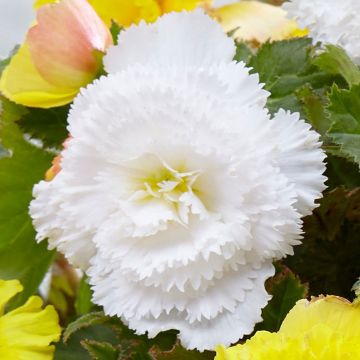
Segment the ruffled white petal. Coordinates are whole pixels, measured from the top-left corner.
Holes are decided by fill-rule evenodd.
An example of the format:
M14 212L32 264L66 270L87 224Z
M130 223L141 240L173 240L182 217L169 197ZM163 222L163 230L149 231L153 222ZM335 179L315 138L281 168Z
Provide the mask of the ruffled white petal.
M234 42L229 38L225 36L219 23L204 14L202 10L197 10L189 13L172 13L164 15L156 22L150 25L143 22L138 25L134 25L119 34L118 45L109 49L104 59L105 70L109 73L116 73L138 64L148 67L154 67L158 68L169 67L179 68L184 67L207 67L224 61L231 62L235 54ZM179 27L183 31L178 31Z
M252 267L244 265L235 271L231 270L213 279L212 286L204 290L193 291L191 297L189 291L185 293L175 289L171 291L164 291L160 288L148 286L143 282L138 283L129 281L123 272L114 273L106 271L108 259L96 257L89 272L95 290L94 301L104 306L110 315L120 315L126 323L139 334L143 334L147 332L149 337L155 337L159 332L177 328L180 332L179 337L185 347L191 349L196 348L201 351L208 349L213 349L219 344L229 345L253 330L254 325L261 320L261 310L266 304L270 298L264 287L265 280L274 274L274 268L270 262ZM114 294L119 301L113 302ZM196 267L192 270L196 271ZM178 271L177 267L174 271Z
M82 228L77 228L75 219L71 217L64 217L61 208L63 199L59 195L59 189L55 182L48 182L42 181L34 187L33 194L36 200L32 201L30 207L30 211L33 221L34 226L37 230L36 241L48 240L49 249L57 249L65 255L70 262L75 266L84 269L88 267L90 258L95 254L95 247L91 239L93 233Z
M273 117L273 135L277 144L277 161L283 174L295 185L295 190L297 194L297 201L295 205L297 209L303 216L310 215L313 209L318 206L313 201L322 197L322 193L326 187L325 185L326 177L322 175L326 169L324 161L325 155L321 148L320 135L311 129L310 125L300 118L298 113L291 113L282 109Z
M308 28L311 36L315 43L320 42L324 44L334 44L343 47L350 55L357 64L360 64L360 2L357 0L330 0L326 1L322 0L292 0L284 3L283 8L287 11L290 18L295 18L302 28Z

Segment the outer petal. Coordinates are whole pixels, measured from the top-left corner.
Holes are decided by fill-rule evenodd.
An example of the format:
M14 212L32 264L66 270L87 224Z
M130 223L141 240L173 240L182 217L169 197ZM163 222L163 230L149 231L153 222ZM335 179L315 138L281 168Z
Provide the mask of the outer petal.
M4 350L4 353L12 356L5 359L28 360L51 360L54 351L54 347L49 345L52 341L58 341L60 337L61 329L58 323L58 316L53 306L48 306L44 309L41 308L43 302L38 296L30 297L26 304L10 312L0 318L0 351L0 356Z
M223 32L220 25L199 10L184 16L184 13L173 13L163 16L154 24L148 25L144 23L130 28L125 33L120 33L118 45L109 49L107 54L104 59L105 67L108 73L114 73L125 69L135 64L160 68L164 67L179 66L183 67L188 66L204 66L215 65L221 62L231 62L235 53L235 47L232 39L228 38ZM133 46L138 43L143 46ZM183 31L176 31L179 27Z
M326 177L322 175L326 168L324 162L326 156L324 152L321 148L320 135L311 129L310 125L300 118L298 113L292 113L280 109L273 119L273 135L277 148L276 159L283 174L287 176L290 182L294 184L298 199L295 205L302 216L310 215L313 209L317 206L314 202L317 199L322 197L321 192L326 189L325 183Z
M26 42L12 58L10 63L4 70L0 79L0 91L8 98L17 103L27 106L47 108L56 106L60 106L71 102L78 92L78 88L64 87L56 87L45 80L39 73L33 64L28 46Z
M118 24L126 27L143 20L147 22L154 22L161 14L161 10L156 0L89 0L89 2L97 12L104 22L110 27L112 19L118 23Z
M23 287L22 286L18 280L0 280L0 315L2 315L5 306L8 301L18 293L22 291Z
M94 10L86 0L64 0L59 3L44 6L39 9L37 16L37 24L30 29L27 36L27 40L29 47L32 59L38 71L47 81L56 86L75 87L80 88L93 80L97 73L100 65L97 57L94 51L104 52L108 45L112 43L111 35L108 29L98 16Z
M270 40L280 40L298 36L303 36L307 34L307 31L299 29L295 21L286 19L286 12L279 7L255 1L243 1L224 6L214 10L214 13L226 32L236 30L233 37L239 40L254 41L260 43Z

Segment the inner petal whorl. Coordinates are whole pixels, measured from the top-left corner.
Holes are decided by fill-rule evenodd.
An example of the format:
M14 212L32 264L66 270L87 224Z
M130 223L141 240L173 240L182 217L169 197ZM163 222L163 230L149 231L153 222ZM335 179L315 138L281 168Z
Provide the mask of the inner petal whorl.
M131 184L132 192L128 201L136 204L139 206L148 204L153 201L158 201L164 204L167 208L172 210L176 221L185 226L189 225L189 214L197 214L202 218L206 217L207 211L205 206L202 201L197 188L197 181L204 171L200 170L194 170L185 165L185 161L178 162L176 167L173 167L156 155L148 153L143 155L136 159L130 161L128 165L131 170L128 172L130 175L128 180Z

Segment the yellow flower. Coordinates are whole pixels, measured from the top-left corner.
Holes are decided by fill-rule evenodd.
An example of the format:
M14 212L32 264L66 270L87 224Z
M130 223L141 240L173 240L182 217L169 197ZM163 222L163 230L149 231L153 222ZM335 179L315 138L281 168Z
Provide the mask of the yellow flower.
M41 7L37 14L37 23L31 27L27 34L26 40L4 71L0 80L0 91L8 98L22 105L45 108L63 105L72 101L81 87L85 86L96 77L101 68L101 57L105 50L113 41L109 30L86 0L64 0L59 3Z
M4 314L4 308L7 302L18 293L24 289L18 280L5 281L0 279L0 359L5 360L52 360L55 346L49 344L54 341L58 341L60 337L61 329L58 323L58 316L53 306L48 306L44 309L41 308L43 304L41 298L34 296L30 297L26 303L18 308Z
M211 2L211 0L88 0L93 7L106 24L110 27L112 19L120 25L126 27L138 23L142 20L149 22L154 22L160 16L166 13L174 11L192 10L200 5ZM47 3L55 2L57 0L37 0L34 5L36 9Z
M244 344L228 348L218 347L215 360L273 360L277 359L296 360L349 360L360 359L360 307L336 296L328 296L315 299L311 301L300 300L286 317L278 333L271 333L264 331L260 331Z
M236 3L230 4L211 11L218 20L226 32L235 31L233 36L238 40L250 41L256 43L263 43L269 40L281 40L296 37L301 37L307 35L307 31L299 29L295 20L291 20L287 19L285 10L279 7L255 1L241 1Z

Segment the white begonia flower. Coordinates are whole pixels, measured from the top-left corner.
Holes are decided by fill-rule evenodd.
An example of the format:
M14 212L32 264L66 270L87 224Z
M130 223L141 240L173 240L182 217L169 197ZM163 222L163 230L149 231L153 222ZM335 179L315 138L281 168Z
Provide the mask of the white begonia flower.
M235 45L216 22L200 11L165 15L152 25L142 23L120 33L118 45L110 49L104 61L109 75L94 82L76 98L69 116L69 130L72 136L62 154L61 170L51 182L40 182L35 188L30 210L40 241L48 237L50 247L57 247L71 262L87 271L94 293L94 302L103 306L107 314L117 315L139 334L147 332L150 338L167 329L178 329L181 342L186 348L212 349L219 343L228 345L252 331L270 297L265 290L263 282L274 273L272 261L292 253L301 236L301 217L310 214L324 187L324 154L320 148L319 137L298 115L281 110L271 119L265 107L268 94L262 87L257 74L250 75L244 63L234 63Z
M314 43L320 42L324 44L332 44L342 46L356 63L360 65L360 1L358 0L301 0L292 0L281 5L288 13L288 17L296 19L301 28L308 28L310 37L312 38Z

